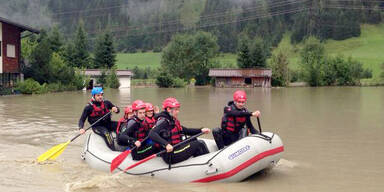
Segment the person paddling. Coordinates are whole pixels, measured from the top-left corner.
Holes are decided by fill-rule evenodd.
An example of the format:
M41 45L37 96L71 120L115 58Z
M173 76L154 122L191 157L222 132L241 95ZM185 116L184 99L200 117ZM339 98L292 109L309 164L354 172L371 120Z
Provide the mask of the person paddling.
M198 134L202 132L209 133L211 129L205 128L199 129L195 129L187 128L181 125L178 119L178 114L180 110L180 103L174 98L171 97L164 100L162 106L164 111L158 114L158 118L156 123L149 133L149 136L152 141L161 145L167 152L162 155L163 160L168 164L172 164L180 162L185 160L193 156L195 157L201 155L205 154L209 152L204 141L197 140L193 140L190 142L180 146L174 149L172 146L183 141L182 135L194 135Z
M89 103L85 106L82 114L80 118L78 123L80 134L85 134L84 124L86 119L88 119L89 124L92 124L98 120L111 110L112 112L119 113L119 108L117 107L109 101L103 99L103 91L102 87L94 87L91 92L92 97ZM112 137L111 132L117 126L117 122L111 120L111 115L108 115L103 119L92 126L92 130L103 138L108 146L112 150L114 150L114 142Z
M126 125L122 127L117 136L118 140L117 141L119 145L127 146L131 148L135 146L137 147L131 152L133 160L140 160L154 153L153 145L144 141L148 135L150 128L147 124L144 123L145 118L146 106L144 102L140 100L137 100L132 103L132 109L134 113L133 117L129 119Z
M250 119L251 116L260 117L260 111L248 112L245 106L247 99L246 93L242 90L234 91L233 97L233 101L228 102L228 105L224 107L224 114L222 118L221 124L221 128L217 128L213 129L212 133L218 148L221 149L235 142L243 137L248 134L241 134L241 131L246 130L242 128L246 125L249 130L252 134L257 134L258 132L254 127Z

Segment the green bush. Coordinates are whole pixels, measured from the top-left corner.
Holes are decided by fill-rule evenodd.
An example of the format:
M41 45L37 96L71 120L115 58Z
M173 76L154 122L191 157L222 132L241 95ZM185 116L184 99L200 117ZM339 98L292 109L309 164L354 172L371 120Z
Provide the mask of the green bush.
M47 84L40 85L38 82L30 78L22 82L18 82L16 85L15 90L17 90L24 94L39 94L48 92Z
M184 87L186 86L187 82L186 83L183 79L176 77L173 81L173 85L172 86L177 88Z
M8 95L12 94L12 88L4 87L0 86L0 95Z
M372 78L372 70L367 68L365 70L364 68L360 75L362 79L363 78L365 79Z
M171 75L165 72L163 72L156 78L156 82L157 86L162 87L172 87L174 83L173 78Z
M299 81L300 77L299 79L299 72L297 70L293 70L289 69L288 72L289 70L289 74L290 82L295 82Z
M158 46L157 48L156 46L153 50L153 52L157 53L162 51L162 48Z
M65 89L63 85L59 82L60 83L51 83L47 85L48 92L60 92L65 90L63 89Z

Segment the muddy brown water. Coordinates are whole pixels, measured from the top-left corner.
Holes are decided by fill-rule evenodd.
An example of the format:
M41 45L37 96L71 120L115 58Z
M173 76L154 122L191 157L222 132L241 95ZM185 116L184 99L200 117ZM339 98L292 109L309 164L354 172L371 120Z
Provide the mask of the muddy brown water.
M90 96L89 92L69 92L40 95L0 96L0 192L22 191L37 192L68 191L82 191L86 192L107 191L173 192L184 191L204 192L209 191L219 192L234 191L252 192L259 191L305 192L310 191L382 191L384 187L384 87L323 87L321 88L300 88L246 89L249 98L247 106L250 110L261 110L261 124L263 130L277 133L283 140L285 147L283 157L276 167L253 176L245 181L237 183L183 184L175 184L151 178L123 175L113 175L91 169L79 157L85 137L80 137L68 146L56 161L42 164L36 163L36 158L52 146L66 141L76 135L78 119ZM182 104L180 119L183 125L190 127L215 127L219 125L224 105L230 100L235 89L204 88L165 89L151 88L135 88L123 90L106 90L104 97L119 106L124 106L137 98L160 105L162 100L170 95L176 97ZM114 115L114 119L118 119L122 114ZM257 126L255 119L253 124Z

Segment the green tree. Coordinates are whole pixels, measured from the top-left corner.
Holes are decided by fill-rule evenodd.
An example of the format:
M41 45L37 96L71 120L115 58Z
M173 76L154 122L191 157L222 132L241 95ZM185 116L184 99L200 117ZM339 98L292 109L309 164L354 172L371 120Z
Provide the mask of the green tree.
M209 33L200 31L194 34L180 34L173 37L169 44L165 47L162 55L161 64L163 71L167 71L173 76L188 80L192 78L196 78L196 83L199 85L205 84L209 82L208 74L209 70L214 64L213 58L214 59L218 53L218 48L217 41L216 37Z
M88 44L87 35L84 29L83 22L80 22L76 32L76 34L74 42L73 56L73 60L75 67L82 68L91 68L90 63L90 56L88 50Z
M75 55L75 47L73 43L72 42L68 42L64 47L62 52L60 52L61 55L64 60L68 66L75 67L79 67L76 62Z
M248 36L243 35L245 36L241 36L239 40L237 56L237 63L240 68L251 68L252 59L251 58L249 44L249 40Z
M30 66L26 67L25 71L24 71L26 79L27 78L32 78L37 81L41 84L49 82L53 79L52 73L52 69L50 63L52 55L52 51L50 42L47 35L46 31L42 30L37 40L38 43L35 48L31 51L30 60Z
M265 67L266 65L267 54L267 50L265 50L265 48L263 40L259 38L255 38L252 42L250 46L251 47L250 52L250 56L251 60L250 67Z
M103 69L101 70L101 74L97 79L97 83L101 85L102 86L107 85L107 70Z
M278 50L277 52L273 54L270 62L270 66L272 70L272 86L287 86L289 79L288 61L286 53L285 55L282 50Z
M110 33L106 31L106 33L100 36L97 41L95 52L94 67L97 68L106 68L111 69L115 65L116 59L116 55L115 51L112 37Z
M32 36L26 38L22 38L21 41L21 55L25 62L26 59L27 60L29 61L31 57L32 52L38 44L36 35L32 35Z
M132 71L133 73L133 78L136 79L143 79L143 77L144 75L142 70L137 66L135 66Z
M51 60L49 65L50 65L52 76L52 78L49 83L61 83L67 85L71 83L73 78L75 75L75 70L71 67L66 65L64 61L58 53L53 53Z
M116 89L120 87L120 83L116 73L116 67L113 67L113 68L109 70L107 78L107 83L108 87Z
M321 44L319 40L314 37L309 37L305 42L303 49L301 51L301 66L305 80L311 85L309 86L317 86L322 85L322 74L323 76L322 70L321 70L325 62L325 53L323 44Z
M61 35L57 26L56 26L54 27L53 28L51 32L50 31L49 38L48 36L51 45L51 49L55 52L59 52L60 51L63 44L62 36Z

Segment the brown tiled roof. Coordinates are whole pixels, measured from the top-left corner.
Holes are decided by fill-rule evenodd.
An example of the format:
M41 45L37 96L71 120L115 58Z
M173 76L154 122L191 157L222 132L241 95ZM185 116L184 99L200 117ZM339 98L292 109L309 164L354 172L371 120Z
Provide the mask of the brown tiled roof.
M92 76L100 76L101 74L101 70L97 69L88 69L84 71L85 73L85 75ZM118 76L131 76L133 75L132 71L128 70L116 70L117 77Z
M23 30L24 32L25 30L35 33L40 33L40 31L31 27L24 25L14 22L2 17L0 17L0 22L6 23L12 25L13 25Z
M210 69L209 72L209 76L212 77L271 77L272 73L272 70L270 69L264 69L258 68L260 69Z

